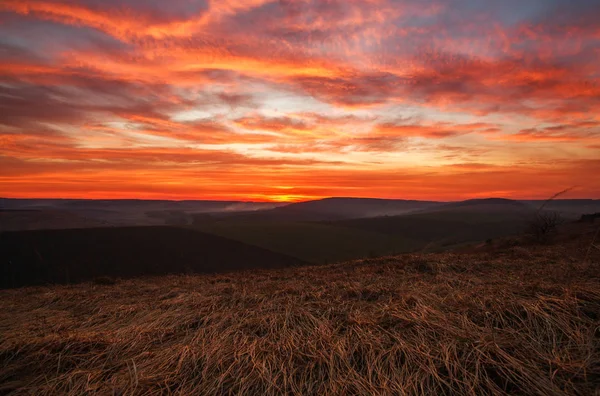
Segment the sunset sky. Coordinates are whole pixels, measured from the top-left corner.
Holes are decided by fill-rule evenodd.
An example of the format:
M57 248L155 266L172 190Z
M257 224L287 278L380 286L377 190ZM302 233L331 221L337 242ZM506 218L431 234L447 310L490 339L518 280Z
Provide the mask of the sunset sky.
M600 198L600 0L275 0L136 0L128 1L106 0L0 0L0 197L203 199L296 201L331 196L450 200L482 197L543 198L568 187L577 186L566 198Z

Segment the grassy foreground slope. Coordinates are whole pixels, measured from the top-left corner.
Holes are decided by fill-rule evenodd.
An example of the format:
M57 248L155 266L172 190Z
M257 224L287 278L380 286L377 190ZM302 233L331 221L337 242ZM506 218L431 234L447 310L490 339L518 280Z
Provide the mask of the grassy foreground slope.
M75 285L0 290L0 393L61 394L266 394L362 395L385 394L472 394L592 395L600 392L600 252L594 251L584 260L592 235L588 234L556 246L524 246L466 254L454 253L400 256L315 267L303 267L213 275L173 276L122 281L115 285Z

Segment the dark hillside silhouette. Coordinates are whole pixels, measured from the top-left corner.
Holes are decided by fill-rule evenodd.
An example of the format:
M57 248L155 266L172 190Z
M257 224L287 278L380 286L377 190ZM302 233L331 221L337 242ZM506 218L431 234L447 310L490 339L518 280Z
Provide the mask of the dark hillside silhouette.
M14 210L0 209L0 232L7 231L12 231L50 229L84 228L101 227L107 226L106 222L83 216L76 213L62 210L50 209L16 209Z
M279 268L305 264L301 260L229 239L188 229L172 227L123 227L119 228L103 228L9 232L0 234L0 287L4 288L49 283L70 283L90 280L103 276L128 278L138 276L196 272L211 273L260 268Z
M475 207L481 205L506 205L523 208L527 206L519 201L503 198L485 198L481 199L473 199L450 203L443 206L447 208L454 207L456 208L470 206Z
M587 214L583 214L580 219L581 222L588 222L593 223L598 219L600 219L600 211L599 213Z

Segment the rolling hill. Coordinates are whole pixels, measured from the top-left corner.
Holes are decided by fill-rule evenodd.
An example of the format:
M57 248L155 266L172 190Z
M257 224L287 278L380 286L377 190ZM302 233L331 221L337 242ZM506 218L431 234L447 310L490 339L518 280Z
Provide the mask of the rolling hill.
M528 205L515 201L496 199L467 201L447 204L427 203L424 208L416 210L419 204L403 203L405 209L411 208L416 209L408 214L393 216L365 217L331 221L315 221L315 219L339 217L341 212L348 216L357 212L346 208L382 206L382 202L365 202L349 200L352 204L338 211L335 217L318 212L337 202L350 202L345 199L339 201L332 199L324 201L314 201L291 205L250 215L240 214L225 217L209 215L198 219L194 226L200 230L265 248L315 263L326 263L406 252L417 251L426 248L430 250L443 250L462 244L522 233L535 212ZM296 217L298 221L283 221Z
M240 213L228 217L235 217L240 221L280 221L284 222L305 221L328 221L357 218L361 218L400 214L438 206L440 202L362 198L353 198L336 197L290 204L272 209L253 213Z
M175 225L189 225L231 219L239 223L276 222L292 223L305 222L324 222L429 212L444 213L454 210L458 217L463 212L477 213L481 216L489 212L514 212L520 208L522 211L538 209L546 201L518 201L499 198L477 199L458 202L447 202L336 197L290 204L257 202L196 200L192 201L145 200L126 199L118 200L31 199L0 199L0 211L32 211L26 216L22 216L21 221L12 221L9 215L4 215L4 224L10 223L11 227L5 226L4 230L86 227L92 226ZM546 204L546 209L559 211L564 216L571 219L579 218L582 214L600 212L600 200L555 200Z
M275 208L284 204L267 202L223 201L199 200L186 200L182 201L126 199L104 200L68 199L16 199L0 198L0 210L10 211L15 210L26 210L44 212L64 213L65 218L77 216L102 224L121 226L154 225L179 225L192 224L194 214L205 213L232 213L240 211L250 212ZM36 219L30 222L22 221L22 227L12 229L33 229L36 223ZM57 228L60 228L60 218L56 217Z
M535 212L531 207L517 201L498 199L486 199L484 200L473 200L441 205L431 209L400 216L390 216L362 219L355 219L333 222L333 225L352 228L400 237L409 238L415 241L415 246L426 245L430 248L440 249L450 247L469 242L484 241L491 238L495 238L522 233L527 227Z
M520 201L503 198L485 198L481 199L472 199L456 202L447 203L439 206L433 209L435 211L461 210L463 211L480 212L495 211L493 212L508 211L528 211L532 209L532 207Z
M557 199L548 202L542 201L519 201L538 209L543 203L546 210L556 211L560 212L563 217L573 219L578 219L583 214L587 214L600 212L600 199Z
M110 226L106 222L67 211L52 209L18 209L12 210L0 209L0 232L9 231L30 230L53 229L85 228Z
M351 198L335 197L318 200L297 203L273 209L272 212L295 214L309 216L318 216L342 219L384 216L387 215L396 215L437 206L440 202L426 201L362 198Z
M412 251L422 244L406 236L388 235L368 230L339 226L332 224L312 222L254 221L229 219L204 223L196 226L201 231L214 234L288 255L309 262L319 264Z
M268 205L255 207L263 210L248 211L252 204L208 201L138 201L134 200L102 201L39 200L11 201L13 206L17 204L37 210L0 211L0 231L43 228L86 228L127 224L188 226L193 229L295 258L301 261L320 264L415 251L441 251L472 242L480 242L501 237L520 234L528 228L528 223L541 203L537 201L518 201L499 198L479 199L448 203L392 200L343 198L333 198L286 205L268 209ZM573 211L593 209L594 200L572 200L550 204ZM40 209L45 206L70 207L69 211L54 209ZM404 214L377 216L377 214L403 212Z
M162 226L158 227L121 227L10 232L0 233L0 287L14 287L34 284L79 282L103 276L128 278L138 276L178 273L209 272L222 272L247 269L268 268L279 268L307 264L301 260L229 239L189 229Z

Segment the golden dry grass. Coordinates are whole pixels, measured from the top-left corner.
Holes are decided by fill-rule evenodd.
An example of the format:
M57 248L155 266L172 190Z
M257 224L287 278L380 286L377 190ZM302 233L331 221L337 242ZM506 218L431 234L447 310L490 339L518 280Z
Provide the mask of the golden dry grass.
M332 395L413 394L487 394L588 395L600 393L600 263L595 252L583 263L587 243L584 239L553 247L518 247L489 253L410 255L324 266L219 275L177 276L121 281L114 285L83 284L74 286L40 287L0 291L0 393L63 394L240 394L253 395L296 394Z

